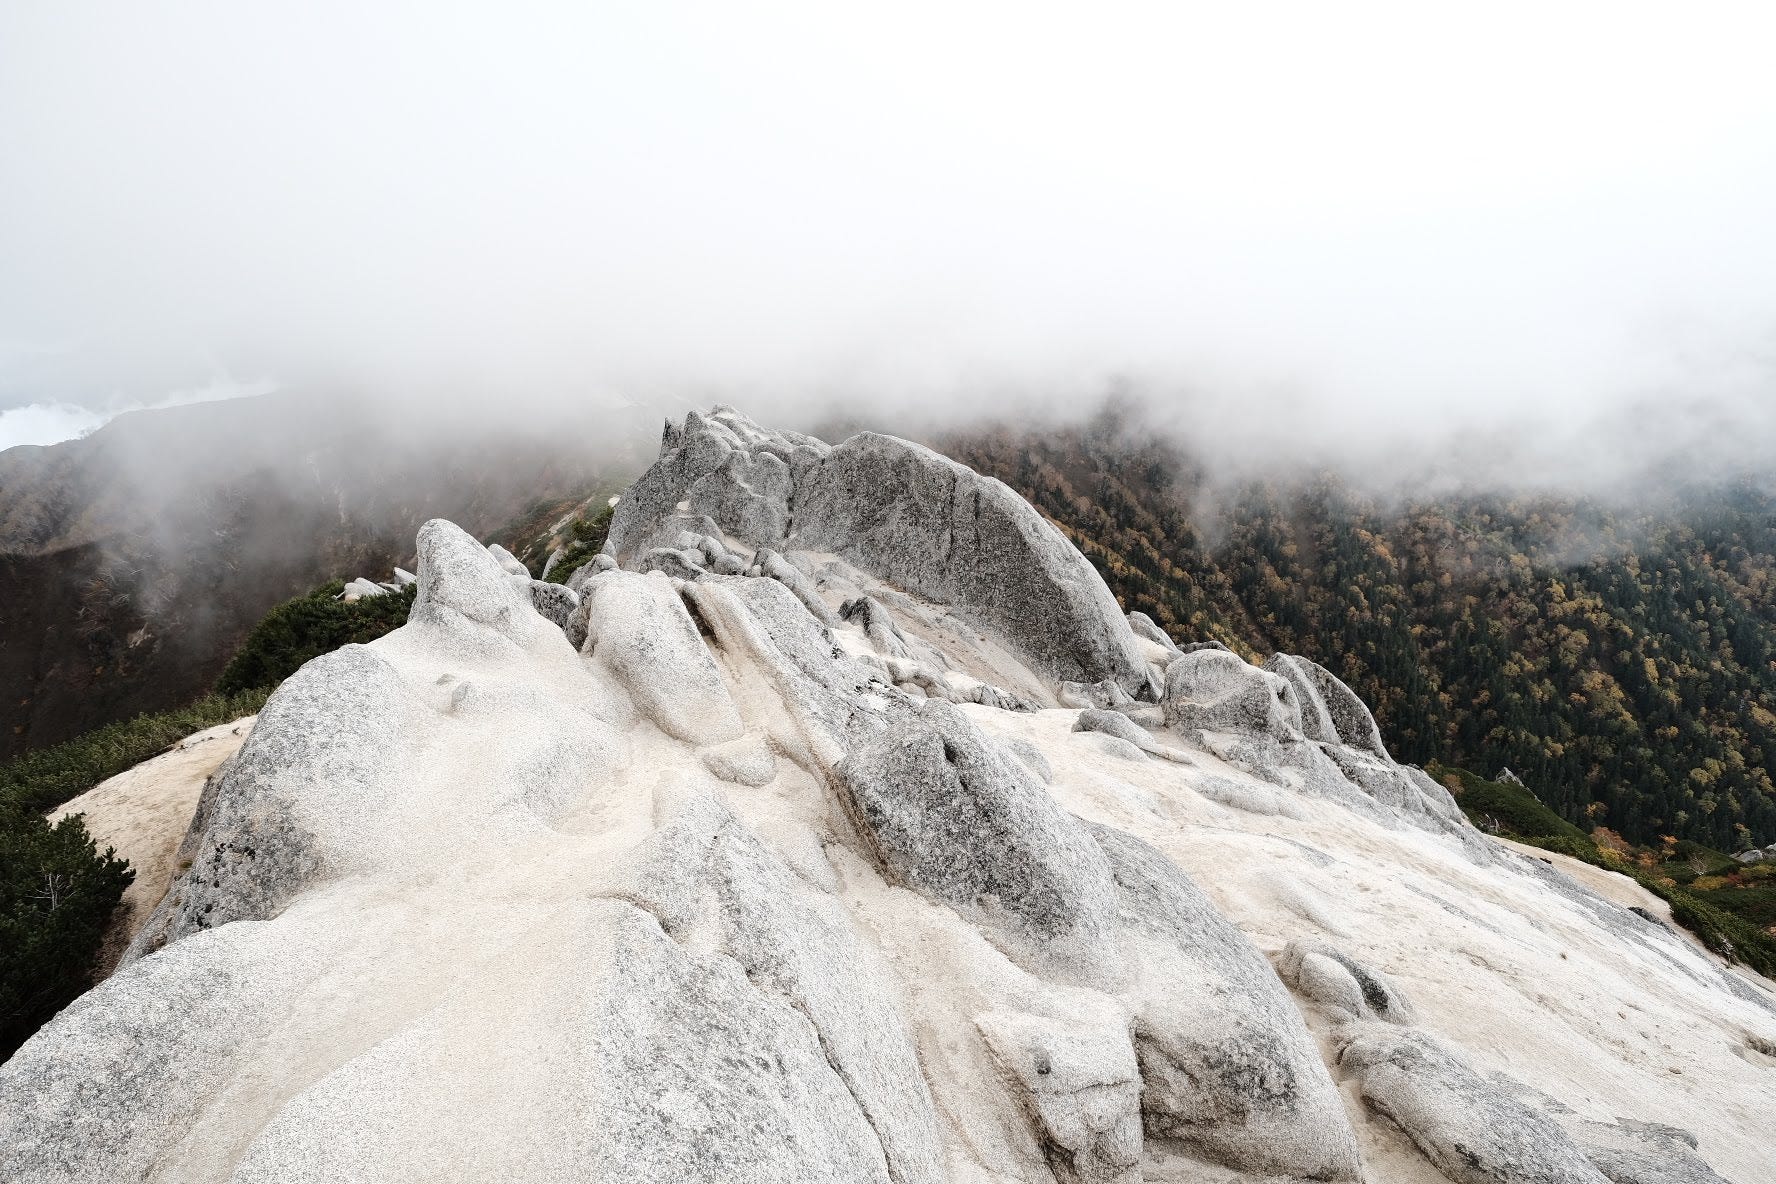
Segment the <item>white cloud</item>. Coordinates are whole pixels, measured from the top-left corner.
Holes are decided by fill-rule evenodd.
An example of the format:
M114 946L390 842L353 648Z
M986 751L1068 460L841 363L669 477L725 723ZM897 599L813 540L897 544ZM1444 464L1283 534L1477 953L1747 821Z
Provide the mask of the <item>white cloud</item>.
M19 445L47 445L83 436L107 421L107 415L87 408L64 403L38 403L0 411L0 451Z
M49 445L87 435L118 415L131 411L161 408L269 393L274 388L270 382L239 383L228 380L217 380L205 386L177 392L151 402L126 403L99 408L56 402L36 403L0 410L0 451L19 445Z
M1686 397L1743 398L1696 342L1727 358L1759 354L1776 326L1776 74L1766 65L1774 19L1764 5L1042 4L395 3L174 1L151 6L14 4L0 18L0 337L80 341L105 383L214 355L236 370L386 389L561 390L565 403L608 390L773 402L840 396L974 409L1008 398L1074 400L1119 374L1174 397L1178 427L1249 431L1271 441L1506 427L1532 417L1567 424L1675 388ZM92 384L37 371L43 386L13 398L86 399Z

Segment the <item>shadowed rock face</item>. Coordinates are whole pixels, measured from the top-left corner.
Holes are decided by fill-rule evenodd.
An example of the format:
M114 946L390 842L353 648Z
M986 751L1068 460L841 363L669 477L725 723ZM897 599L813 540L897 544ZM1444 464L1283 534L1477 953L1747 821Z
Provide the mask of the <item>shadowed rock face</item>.
M629 564L688 524L705 518L746 548L832 552L904 590L952 607L1022 650L1055 681L1117 681L1131 694L1145 689L1150 676L1133 634L1100 576L1056 528L1001 482L980 476L931 450L890 436L864 432L835 446L792 433L767 432L732 410L719 408L707 417L695 413L666 433L661 457L616 509L606 551Z
M414 608L401 630L308 663L274 694L242 748L205 787L172 885L117 974L77 1001L0 1068L0 1178L38 1182L435 1180L974 1184L1137 1184L1141 1179L1420 1182L1436 1171L1467 1184L1719 1183L1693 1144L1644 1122L1589 1123L1478 1071L1444 1036L1467 1031L1432 999L1415 1009L1399 986L1421 949L1466 968L1515 901L1533 904L1501 963L1596 934L1634 946L1621 963L1674 965L1687 1008L1733 1009L1735 1042L1754 1058L1764 1017L1713 968L1541 865L1495 860L1439 788L1368 741L1367 712L1297 659L1263 671L1222 650L1179 654L1148 636L1140 685L1166 661L1164 703L1136 704L1116 678L1039 680L1022 659L1045 651L1007 592L988 596L942 562L1011 571L1036 547L1012 514L941 507L968 483L882 436L830 448L722 413L668 432L666 455L632 495L615 559L584 567L558 598L447 521L421 527ZM1370 940L1408 930L1408 954L1371 955L1340 919L1367 905L1385 916ZM1485 922L1417 882L1442 877L1496 895ZM1398 893L1368 865L1386 854L1411 873ZM920 596L864 571L864 562L938 592ZM1494 992L1545 1019L1519 979ZM1037 710L1004 686L1084 707ZM963 608L1009 631L996 649ZM1298 879L1338 876L1317 900ZM1457 975L1450 994L1493 1003ZM986 533L935 548L937 531ZM1030 587L1066 601L1039 571ZM849 561L830 532L853 531Z

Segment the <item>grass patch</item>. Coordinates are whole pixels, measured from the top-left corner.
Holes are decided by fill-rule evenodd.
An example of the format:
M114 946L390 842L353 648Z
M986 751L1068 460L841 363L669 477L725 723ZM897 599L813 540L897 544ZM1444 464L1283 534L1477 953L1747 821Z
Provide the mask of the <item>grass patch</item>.
M1776 888L1723 888L1712 891L1692 891L1675 882L1676 878L1664 866L1644 867L1636 859L1602 847L1576 826L1560 818L1525 787L1486 780L1469 771L1431 763L1426 771L1451 789L1462 809L1478 827L1531 846L1570 857L1629 877L1671 906L1673 919L1696 935L1708 949L1776 980L1776 940L1763 927L1776 922ZM1730 857L1692 843L1679 844L1677 853L1684 857L1686 873L1695 877L1694 863L1713 871L1737 866Z

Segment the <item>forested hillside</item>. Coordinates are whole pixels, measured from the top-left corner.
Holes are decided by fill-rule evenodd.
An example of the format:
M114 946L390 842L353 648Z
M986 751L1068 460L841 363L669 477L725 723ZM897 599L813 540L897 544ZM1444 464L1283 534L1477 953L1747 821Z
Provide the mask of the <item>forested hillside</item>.
M1332 668L1371 704L1393 752L1416 763L1435 759L1491 774L1507 765L1568 821L1609 827L1643 843L1668 834L1728 850L1776 841L1776 795L1767 765L1776 751L1776 497L1742 485L1687 489L1628 507L1580 497L1465 495L1425 502L1381 503L1327 477L1298 486L1258 482L1214 495L1191 458L1124 427L1108 412L1084 428L1031 435L1004 429L941 442L958 459L1009 483L1051 516L1098 566L1125 607L1145 611L1180 640L1215 638L1258 657L1279 650L1302 653Z

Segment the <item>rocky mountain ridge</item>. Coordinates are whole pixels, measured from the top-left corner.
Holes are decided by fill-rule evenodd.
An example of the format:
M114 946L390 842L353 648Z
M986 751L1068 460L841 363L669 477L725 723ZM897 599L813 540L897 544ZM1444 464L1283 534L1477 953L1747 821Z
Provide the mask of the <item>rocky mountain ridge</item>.
M718 409L667 427L660 458L617 505L603 555L554 586L442 520L419 530L416 602L405 628L315 659L286 681L199 798L174 881L111 978L63 1012L0 1070L0 1142L21 1180L393 1180L1174 1181L1290 1180L1582 1184L1770 1179L1760 1115L1776 1104L1776 997L1673 931L1474 831L1441 784L1390 756L1367 708L1330 670L1286 654L1255 667L1221 647L1180 645L1142 615L1126 617L1080 552L1009 488L916 445L873 434L830 445Z

